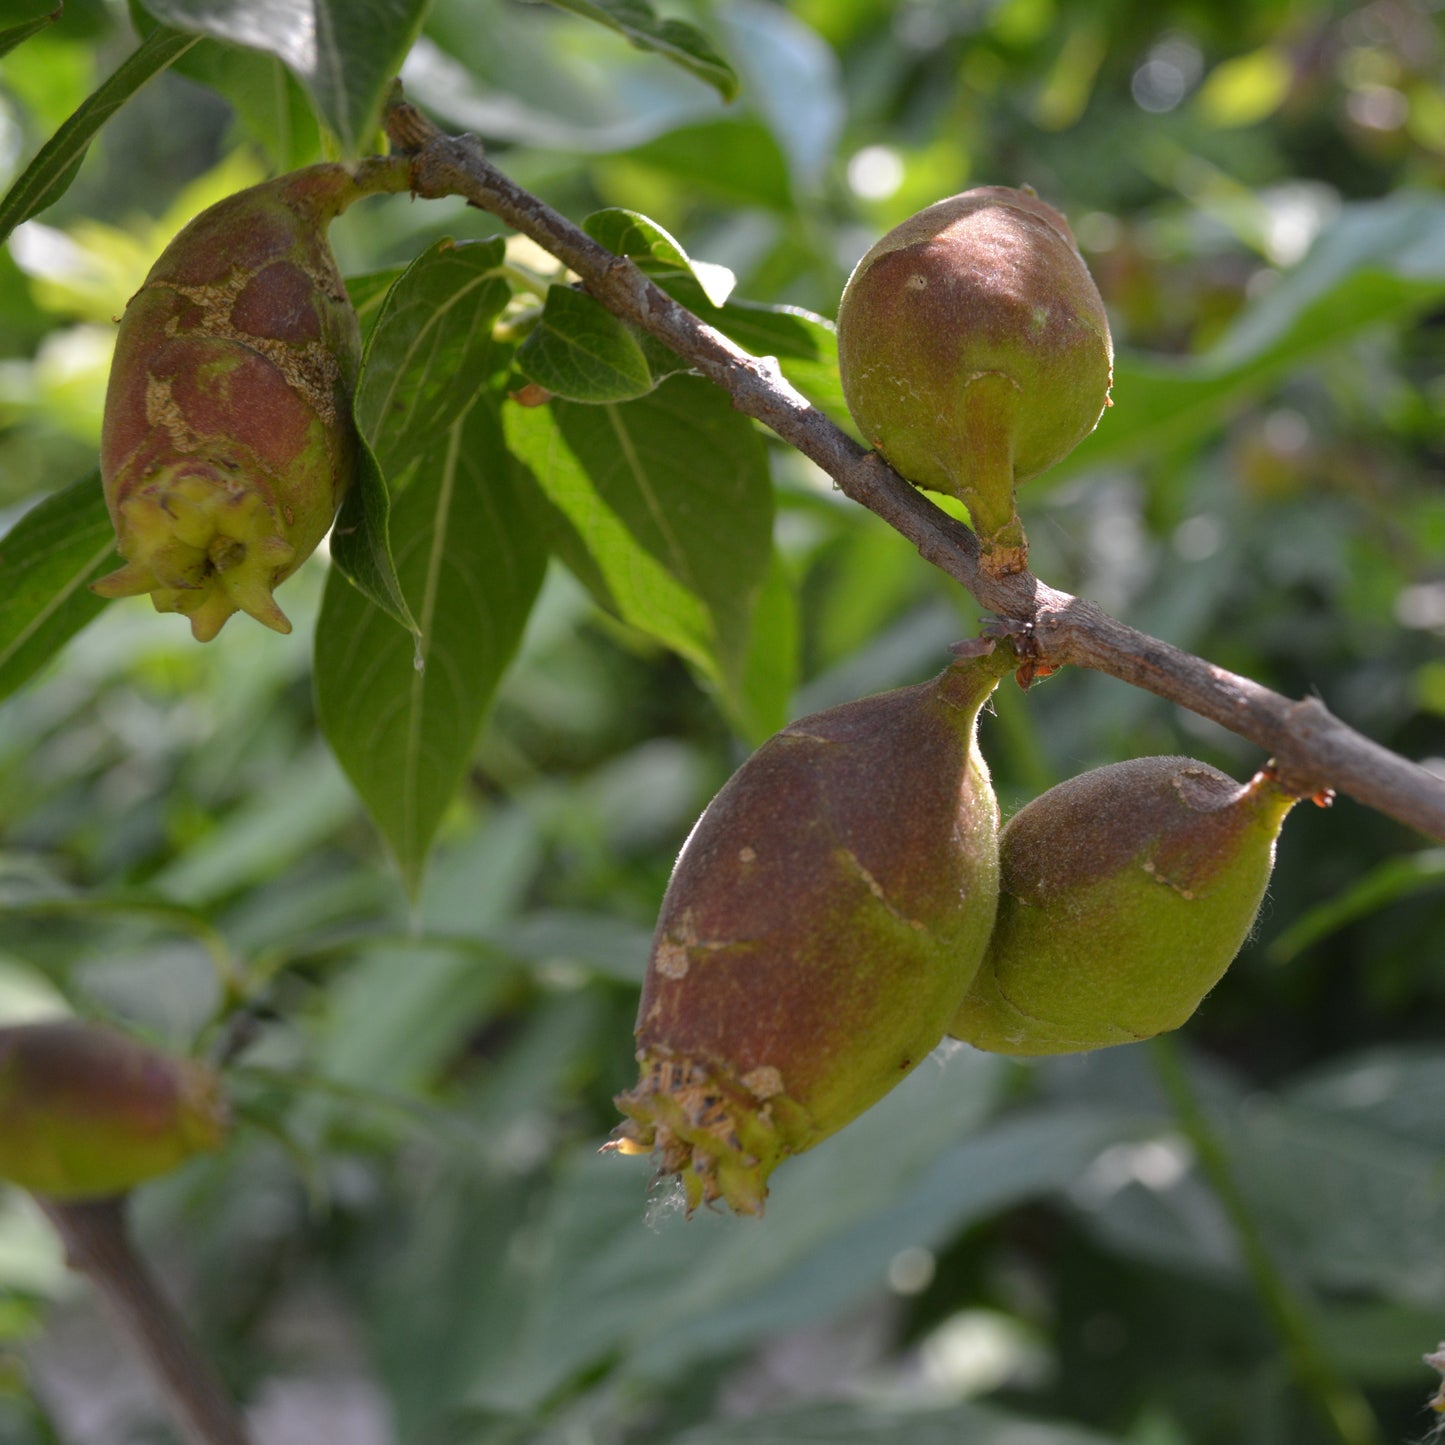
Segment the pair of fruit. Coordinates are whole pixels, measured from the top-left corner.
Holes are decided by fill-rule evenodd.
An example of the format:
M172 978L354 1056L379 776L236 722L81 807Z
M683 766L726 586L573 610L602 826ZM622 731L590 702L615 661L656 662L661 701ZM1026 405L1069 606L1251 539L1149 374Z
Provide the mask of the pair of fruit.
M759 749L711 802L682 849L662 904L636 1026L641 1082L616 1100L626 1119L609 1147L628 1153L656 1152L661 1172L681 1176L690 1209L721 1198L739 1212L760 1213L771 1170L839 1129L895 1086L947 1033L996 1053L1039 1054L1090 1049L1142 1039L1182 1025L1231 962L1250 930L1272 867L1276 836L1294 800L1266 770L1242 786L1207 765L1178 757L1147 758L1094 770L1052 789L1025 807L999 833L997 803L975 737L978 712L1016 657L983 644L928 683L849 703L791 724Z

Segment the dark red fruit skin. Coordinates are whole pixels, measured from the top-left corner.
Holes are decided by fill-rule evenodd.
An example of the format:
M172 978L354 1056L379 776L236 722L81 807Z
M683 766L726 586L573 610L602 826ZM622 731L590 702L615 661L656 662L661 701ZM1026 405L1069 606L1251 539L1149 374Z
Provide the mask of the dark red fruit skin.
M168 246L127 308L113 360L101 441L102 476L144 477L154 464L213 439L233 438L235 470L254 467L257 481L291 476L317 436L316 421L329 433L330 465L319 472L328 490L309 507L333 517L351 475L355 442L349 407L360 364L360 328L326 237L326 227L355 187L345 167L319 165L227 197L194 219ZM295 513L297 501L273 490L272 502ZM252 355L235 360L226 340L247 347ZM224 446L216 459L225 475ZM229 358L229 368L208 365Z
M1014 656L976 655L925 684L848 703L794 723L765 743L717 794L683 847L663 901L636 1026L640 1084L616 1101L628 1119L616 1136L624 1153L658 1151L662 1172L682 1175L690 1207L722 1197L739 1212L761 1213L767 1176L782 1158L813 1146L882 1097L935 1047L981 962L997 904L997 805L973 736L979 709Z

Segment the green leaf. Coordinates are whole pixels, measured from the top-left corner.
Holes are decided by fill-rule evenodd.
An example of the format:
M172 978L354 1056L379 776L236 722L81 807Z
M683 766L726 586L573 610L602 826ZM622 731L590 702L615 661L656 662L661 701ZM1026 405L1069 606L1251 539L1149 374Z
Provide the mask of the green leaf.
M361 436L356 463L356 474L345 496L329 538L330 555L336 571L361 594L407 632L415 636L419 629L397 580L390 531L391 500L386 481L369 443Z
M115 536L96 471L81 480L41 501L21 517L0 543L0 698L16 690L104 608L105 602L87 590L87 584L101 576L115 563Z
M55 202L67 190L94 136L124 103L151 78L168 67L198 42L196 37L161 28L153 31L104 83L76 110L46 143L0 201L0 242L4 241L15 227Z
M644 0L548 0L557 7L594 21L622 35L638 48L656 52L716 89L725 100L732 100L739 90L738 76L701 31L681 20L659 18Z
M421 452L469 403L476 389L485 383L485 365L492 352L490 326L511 293L500 268L505 244L500 240L459 245L446 239L434 243L382 291L379 312L369 332L353 408L364 444L357 481L350 490L332 534L332 560L364 596L414 634L418 626L395 575L389 517L392 494L404 487ZM363 281L359 286L374 297L375 289Z
M1304 912L1271 943L1268 956L1275 962L1289 962L1306 949L1333 932L1415 893L1445 885L1445 848L1434 848L1384 861L1355 880L1341 892Z
M59 0L23 0L15 9L24 18L12 20L7 16L5 22L0 24L0 57L7 53L60 18L63 7Z
M149 880L151 885L169 900L202 909L280 875L313 852L355 812L355 799L335 766L319 744L290 758L242 803Z
M406 266L395 266L384 270L346 278L345 282L349 298L360 322L364 339L368 339L380 315L387 294L405 272Z
M329 579L316 632L315 682L319 720L325 736L388 843L410 891L417 889L435 831L465 771L483 716L520 637L545 569L546 555L536 515L504 446L495 412L487 395L478 395L471 407L427 439L413 437L417 452L413 476L391 514L398 578L421 630L414 640L337 575Z
M976 1404L963 1404L941 1409L859 1403L833 1404L813 1404L731 1420L721 1419L667 1437L660 1445L874 1445L885 1440L891 1445L1031 1445L1108 1445L1119 1440L1070 1423L1051 1423Z
M509 444L528 465L560 516L554 546L603 608L687 658L719 686L736 714L748 713L743 690L753 613L771 555L772 497L762 440L715 386L695 378L677 376L640 400L621 405L589 406L559 401L546 408L505 407L504 418Z
M1445 295L1445 199L1425 192L1402 192L1381 200L1346 205L1303 259L1250 305L1215 349L1189 361L1125 353L1116 356L1111 406L1096 429L1066 460L1048 473L1049 478L1182 447L1220 425L1241 397L1257 391L1284 372L1369 329L1421 312Z
M174 27L270 53L283 60L308 90L321 118L338 139L346 157L357 157L372 145L388 90L419 33L429 0L146 0L147 8Z
M517 367L531 380L557 396L577 402L596 403L628 401L643 396L653 389L654 379L638 335L588 294L561 284L549 287L540 319L517 353Z
M631 257L643 270L691 271L691 263L683 248L665 229L638 212L622 208L609 208L590 214L583 222L584 232L616 254Z
M755 356L775 356L783 375L812 403L846 427L852 425L838 372L836 328L830 320L802 308L788 305L769 305L730 297L721 307L713 303L693 276L678 273L658 277L659 284L703 321L717 329Z
M677 127L621 154L673 177L689 188L730 201L789 213L793 212L793 191L787 161L769 129L754 117L730 117Z
M217 92L230 104L236 115L240 134L261 148L273 173L290 171L322 159L320 130L306 91L281 60L273 55L219 41L205 40L185 55L176 66L177 72Z
M798 600L786 567L775 552L765 582L758 594L748 652L741 679L738 720L743 737L759 745L788 722L791 698L797 681L801 640Z
M694 262L670 233L641 213L621 208L609 208L591 214L583 221L583 229L594 239L617 254L629 257L644 272L661 280L672 277L687 278L714 308L724 305L737 280L731 270L721 265Z
M449 239L438 240L416 258L387 292L367 346L358 382L354 409L361 432L371 444L393 493L406 483L419 445L430 441L467 408L497 359L490 328L511 295L504 269L505 242L498 238L489 241L457 243Z

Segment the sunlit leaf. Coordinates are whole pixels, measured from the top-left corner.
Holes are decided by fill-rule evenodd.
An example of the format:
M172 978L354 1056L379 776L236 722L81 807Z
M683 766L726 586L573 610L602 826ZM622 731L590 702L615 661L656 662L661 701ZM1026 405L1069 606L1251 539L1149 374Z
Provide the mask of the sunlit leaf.
M757 591L766 576L771 545L772 496L761 439L716 387L693 378L675 377L640 400L621 405L590 406L559 401L546 408L506 407L504 416L509 442L531 469L563 520L553 545L602 604L626 622L680 652L716 682L738 707Z

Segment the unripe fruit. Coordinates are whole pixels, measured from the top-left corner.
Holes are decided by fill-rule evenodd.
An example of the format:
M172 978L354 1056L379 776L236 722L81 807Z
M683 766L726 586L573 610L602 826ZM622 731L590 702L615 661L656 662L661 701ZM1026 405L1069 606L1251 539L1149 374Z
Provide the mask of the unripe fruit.
M170 1057L106 1028L69 1020L0 1028L0 1177L36 1193L63 1200L111 1195L172 1170L196 1151L219 1148L228 1122L217 1075L199 1061Z
M1001 833L1000 903L995 929L982 967L948 1032L985 1050L1019 1055L1085 1050L1141 1040L1181 1026L1224 973L1248 936L1268 884L1279 830L1295 800L1266 769L1242 786L1210 766L1183 757L1150 757L1096 769L1049 790L1012 817Z
M955 496L968 507L986 568L998 575L1023 569L1028 545L1014 505L1014 487L1057 463L1094 428L1108 402L1112 373L1112 345L1105 308L1063 216L1028 191L984 186L936 203L898 225L861 258L843 293L837 317L840 372L849 409L868 443L914 485Z
M231 195L192 220L163 252L121 319L102 424L101 474L125 566L92 585L106 598L150 593L157 610L184 613L197 640L210 640L238 608L279 632L291 627L271 594L314 550L328 530L354 471L356 441L350 406L360 360L360 330L325 235L330 221L363 192L345 166L323 163Z
M699 820L680 854L663 901L636 1026L641 1082L615 1101L627 1118L610 1146L628 1153L657 1152L661 1174L681 1174L689 1210L721 1198L739 1212L761 1213L768 1176L779 1162L832 1134L894 1087L940 1040L983 955L997 903L997 807L985 764L974 745L977 715L1001 674L1018 661L1002 649L958 662L932 681L852 702L797 721L766 742L725 785Z

